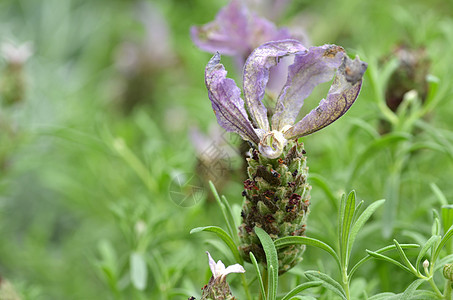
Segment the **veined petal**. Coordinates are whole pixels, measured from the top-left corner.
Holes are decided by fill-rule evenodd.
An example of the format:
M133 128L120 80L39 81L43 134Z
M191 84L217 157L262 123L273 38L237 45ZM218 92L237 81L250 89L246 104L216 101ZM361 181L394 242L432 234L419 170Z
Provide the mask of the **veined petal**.
M296 55L294 62L288 69L288 78L278 98L275 112L272 118L272 130L281 130L287 125L293 125L305 100L312 92L315 87L320 84L331 80L334 75L335 71L341 65L344 54L344 48L334 45L326 45L318 47L311 47L307 53Z
M245 271L245 269L239 264L229 265L223 272L222 275L225 276L231 273L244 273Z
M244 55L250 51L250 46L248 42L249 29L248 22L249 14L247 9L239 0L233 0L225 7L220 10L215 19L215 20L202 26L193 26L191 29L191 36L194 43L200 48L206 51L214 53L218 51L226 55Z
M277 64L280 58L291 54L300 53L307 50L300 42L293 40L283 40L281 41L275 41L266 43L254 50L247 60L244 69L243 80L244 78L244 95L247 107L248 110L253 120L258 127L266 131L269 131L269 124L267 116L267 110L263 104L262 101L265 92L265 88L269 78L269 69Z
M222 64L220 64L220 54L216 53L211 59L206 67L205 76L205 80L212 106L217 118L218 122L225 130L238 133L244 139L258 144L259 139L248 118L244 106L244 102L240 96L240 90L232 79L226 77L227 72Z
M357 56L353 61L347 56L345 56L341 65L337 71L336 76L326 98L321 101L319 106L313 110L294 126L287 130L283 135L288 139L293 139L305 136L321 129L335 121L347 111L357 98L361 88L362 82L362 77L368 65L364 62L360 61Z
M208 258L210 269L214 277L216 276L216 263L208 251L206 251L206 253L208 256Z

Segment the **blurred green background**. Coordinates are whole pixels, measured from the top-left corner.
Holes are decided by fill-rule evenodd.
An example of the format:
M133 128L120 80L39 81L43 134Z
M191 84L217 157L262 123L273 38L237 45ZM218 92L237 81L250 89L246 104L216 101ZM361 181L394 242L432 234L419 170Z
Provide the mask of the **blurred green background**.
M146 2L119 0L49 0L45 1L1 0L0 5L0 43L32 43L32 54L21 69L23 96L11 104L3 82L0 115L0 277L11 282L23 299L186 299L191 295L199 297L201 288L210 277L205 250L228 265L235 262L220 242L208 234L189 235L190 230L197 226L224 225L221 213L205 185L206 177L200 171L200 145L190 132L193 127L206 134L216 122L204 84L204 68L211 55L197 48L190 39L189 27L210 22L227 1L165 0ZM312 177L312 201L307 234L325 241L335 241L339 195L352 189L367 204L385 197L388 201L365 228L352 254L363 255L364 250L386 246L396 236L400 242L422 241L430 235L432 211L452 201L453 191L453 107L452 103L453 53L453 1L357 1L294 1L289 3L277 24L306 32L314 46L333 42L369 63L361 94L356 103L344 117L319 133L303 138ZM406 102L406 110L393 113L386 108L385 99L398 66L396 50L400 47L423 50L428 72L420 64L413 72L421 72L422 83L416 83L411 89L427 85L427 96L420 92ZM355 290L369 293L403 290L412 280L388 265L371 262L358 273ZM219 130L216 136L228 140L228 176L219 176L218 187L239 212L242 199L241 157L231 151L239 141ZM316 269L336 276L336 270L325 254L309 247L300 266L282 277L282 289L288 289L302 279L301 270ZM190 188L182 190L182 198L195 199L195 204L179 205L174 181L190 177L201 192L194 196ZM222 59L231 77L240 82L240 74L230 57ZM0 60L0 75L4 83L12 76L6 58ZM307 106L314 107L324 93L316 89ZM231 277L233 289L239 279Z

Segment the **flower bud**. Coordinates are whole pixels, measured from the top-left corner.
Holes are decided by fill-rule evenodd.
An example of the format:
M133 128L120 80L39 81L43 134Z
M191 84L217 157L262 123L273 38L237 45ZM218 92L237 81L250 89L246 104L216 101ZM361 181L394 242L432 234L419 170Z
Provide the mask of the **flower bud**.
M450 281L453 281L453 264L445 264L443 270L443 274L444 278L445 278Z

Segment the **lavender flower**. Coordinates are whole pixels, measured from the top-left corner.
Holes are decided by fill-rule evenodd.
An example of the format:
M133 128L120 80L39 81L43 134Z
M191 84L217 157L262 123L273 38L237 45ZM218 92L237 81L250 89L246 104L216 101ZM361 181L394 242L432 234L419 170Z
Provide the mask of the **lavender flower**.
M220 62L220 53L215 54L206 66L205 80L211 102L219 124L227 131L238 133L242 138L254 144L261 154L269 158L276 158L280 156L288 140L294 140L317 131L332 123L344 114L351 107L358 95L361 87L363 74L368 65L358 59L352 60L346 55L343 48L335 45L326 45L318 47L305 48L301 43L295 40L282 40L264 44L253 51L248 58L244 67L243 80L244 97L247 111L244 106L244 101L241 97L241 92L233 80L226 77L227 72ZM274 113L270 123L267 114L267 109L262 102L269 77L269 69L276 65L282 57L290 55L294 56L294 63L289 66L287 80L278 97ZM336 74L326 98L321 101L318 107L314 109L299 122L294 123L305 100L311 93L316 86L331 79Z
M218 51L223 54L237 57L239 61L243 61L250 53L254 49L263 43L269 41L287 39L292 37L289 30L285 28L278 29L273 23L250 12L244 4L237 0L232 0L229 5L220 10L215 19L215 20L202 26L192 26L191 31L192 39L197 46L203 50L213 53Z

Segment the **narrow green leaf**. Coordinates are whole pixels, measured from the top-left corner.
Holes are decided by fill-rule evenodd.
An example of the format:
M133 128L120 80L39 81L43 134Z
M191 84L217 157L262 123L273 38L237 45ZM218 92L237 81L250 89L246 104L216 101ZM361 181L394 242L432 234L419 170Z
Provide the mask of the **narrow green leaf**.
M375 258L389 262L393 264L410 273L412 273L412 272L409 268L397 261L391 258L381 254L368 250L366 250L367 253Z
M435 218L433 222L432 229L431 231L432 235L439 235L441 234L441 230L440 226L441 228L440 222L438 218Z
M411 283L408 287L402 294L400 298L400 300L406 300L413 299L410 297L412 297L416 290L425 280L423 279L418 279Z
M237 225L234 216L234 214L231 206L229 202L225 196L223 194L221 197L222 202L225 206L226 210L227 211L230 222L232 224L233 228L235 228L240 225L238 223Z
M116 277L118 274L118 257L116 252L110 241L105 239L103 239L99 241L98 246L98 250L102 259L102 260L101 264L105 266L112 271L112 274Z
M351 171L348 177L347 186L350 186L352 180L356 177L357 173L362 167L366 162L370 161L370 157L376 154L392 145L392 144L396 144L402 141L409 140L411 137L411 135L406 133L400 132L394 132L385 135L369 144L365 150L357 156L352 165Z
M218 237L222 239L224 242L230 249L235 258L238 263L243 265L243 260L238 250L236 245L232 239L222 228L215 226L208 226L206 227L198 227L191 230L190 233L191 234L203 231L211 232L215 233Z
M371 296L373 297L368 298L368 300L388 300L393 298L396 294L388 292L384 292L376 295Z
M358 218L358 215L360 215L360 211L362 206L363 206L364 200L361 200L356 206L354 212L353 218L352 219L352 223L350 224L354 224Z
M400 188L401 182L401 172L400 168L395 168L397 169L392 170L388 176L386 181L385 194L386 202L383 209L382 220L382 233L385 238L390 238L392 235L394 227L396 217L396 213L398 208Z
M450 254L437 261L435 265L434 272L435 272L444 267L445 264L449 263L453 263L453 254Z
M289 236L287 237L283 237L276 240L274 242L276 248L279 249L286 246L298 244L302 244L319 248L327 252L334 258L340 268L340 262L339 258L337 254L332 247L325 243L319 240L313 238L301 236Z
M344 212L346 204L346 194L344 194L341 196L340 203L340 208L338 222L338 236L341 237L342 229L343 220L344 216Z
M148 273L147 266L146 262L142 253L134 252L132 252L130 256L130 273L131 281L133 285L136 289L141 290L141 291L145 289L147 284L147 279Z
M341 297L343 300L347 300L345 291L344 290L342 286L328 275L324 273L322 273L318 271L307 271L303 273L305 274L305 275L309 280L316 281L322 281L322 285L326 288L330 290Z
M357 235L360 231L364 225L376 210L381 205L386 201L383 199L374 202L366 208L362 214L359 217L352 227L349 239L349 248L348 252L350 253L355 240Z
M291 299L291 297L295 296L301 292L309 288L320 286L323 282L321 281L310 281L312 282L307 282L299 285L297 286L285 295L281 300L287 300Z
M415 290L411 298L409 299L414 300L424 300L439 299L439 297L435 292L427 290Z
M438 246L437 246L432 259L434 263L437 259L440 253L440 252L444 246L451 237L453 234L453 226L451 226L442 238Z
M430 187L431 189L434 193L442 206L446 206L448 205L448 201L444 194L440 189L435 183L430 183Z
M232 228L231 229L232 233L231 234L236 244L239 244L238 231L239 224L236 223L234 216L233 210L228 201L224 195L222 195L221 198L223 204L224 204L228 219L229 219L229 223Z
M443 232L447 232L448 228L450 228L453 224L453 205L443 205L441 209L442 220Z
M278 278L278 273L276 276L274 269L272 265L268 268L268 300L276 300L277 296L277 288L275 285L275 278Z
M353 267L348 275L351 279L355 271L364 263L369 260L373 258L373 256L368 253L368 255L363 258L358 262ZM370 251L377 254L378 254L397 249L395 245L390 245L383 248L379 249L375 251ZM421 247L417 244L400 244L401 248L406 249L411 249ZM370 250L366 250L367 252Z
M396 57L394 57L386 63L385 64L384 66L380 68L379 73L379 79L381 86L385 89L388 82L389 82L390 78L395 71L400 65L400 63Z
M355 200L356 198L355 191L351 191L348 195L345 208L344 213L342 228L340 244L340 254L341 260L343 267L347 267L348 259L349 237L350 230L354 214L355 208Z
M395 238L393 241L396 247L396 249L400 257L403 262L414 275L417 276L418 272L414 267L407 257L404 251Z
M436 151L440 152L444 154L448 154L448 153L446 150L445 152L445 148L438 144L437 144L433 142L426 141L422 142L416 142L412 144L411 145L407 150L409 152L415 152L421 150L429 150Z
M424 244L419 253L416 260L416 269L419 273L419 268L421 260L422 260L431 247L433 247L441 238L442 237L438 235L434 235Z
M262 277L261 273L259 269L259 266L255 257L252 252L249 252L249 255L253 265L254 265L260 287L261 293L263 299L266 300L266 295Z
M325 178L318 174L312 173L310 173L310 182L312 186L318 185L317 186L322 190L323 190L333 208L338 209L338 204L337 197L334 195Z
M209 181L209 184L212 192L218 204L221 209L225 222L226 222L228 231L230 235L230 237L234 237L238 234L237 233L233 228L230 222L230 218L228 217L226 205L223 203L212 181Z
M350 123L356 127L361 129L365 132L371 137L375 140L379 138L381 136L380 135L376 129L375 126L373 126L368 122L364 120L361 118L357 118L349 117L348 119L349 123Z
M277 288L278 284L278 260L277 251L274 245L274 243L270 236L261 228L255 226L255 232L259 239L263 247L266 257L268 272L268 285L274 287L273 294L268 295L269 299L276 299Z

